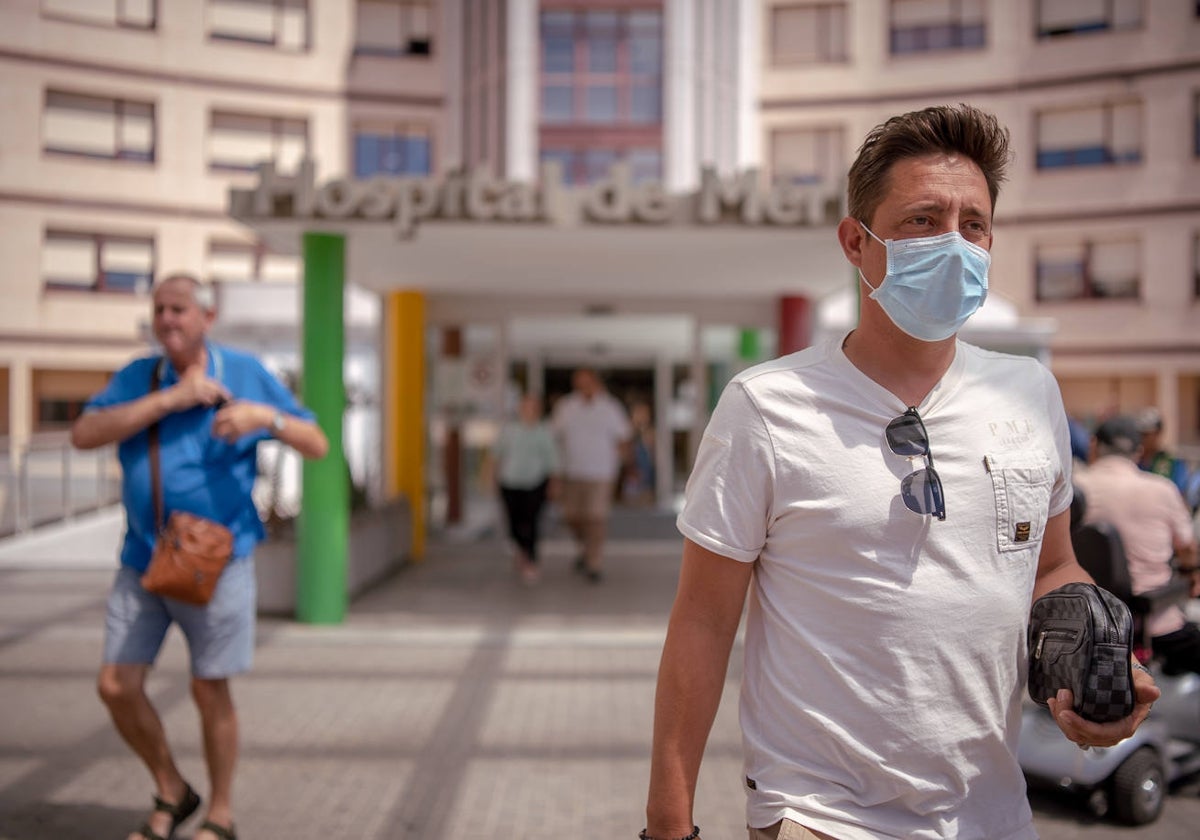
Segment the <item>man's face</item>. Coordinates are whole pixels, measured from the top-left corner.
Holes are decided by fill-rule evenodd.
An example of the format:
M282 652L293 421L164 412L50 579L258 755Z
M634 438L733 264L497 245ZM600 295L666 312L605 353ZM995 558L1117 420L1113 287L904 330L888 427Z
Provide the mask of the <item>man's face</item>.
M573 376L573 385L574 389L585 397L590 398L594 396L598 390L598 381L593 373L587 370L576 370Z
M530 424L536 423L541 418L541 398L533 395L524 396L519 405L519 417L521 421Z
M957 231L968 241L990 251L992 240L991 228L992 206L986 179L976 163L966 158L939 153L925 157L901 159L889 171L886 194L867 223L880 240L897 240L938 235ZM860 267L870 283L877 287L886 273L886 247L864 233Z
M1155 453L1160 449L1161 435L1161 429L1152 429L1141 432L1141 445L1146 453Z
M195 296L195 288L191 281L185 279L167 280L155 289L153 297L153 330L155 337L168 355L181 355L193 352L202 344L213 319L212 314L199 305Z

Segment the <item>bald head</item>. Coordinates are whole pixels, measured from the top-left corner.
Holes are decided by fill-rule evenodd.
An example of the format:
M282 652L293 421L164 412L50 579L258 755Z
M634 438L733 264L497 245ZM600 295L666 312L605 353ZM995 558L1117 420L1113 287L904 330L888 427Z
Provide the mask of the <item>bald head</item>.
M156 285L154 293L157 297L157 290L169 286L180 289L187 289L193 301L205 312L211 314L215 312L215 297L214 288L209 284L204 283L194 275L186 272L173 272L162 277Z

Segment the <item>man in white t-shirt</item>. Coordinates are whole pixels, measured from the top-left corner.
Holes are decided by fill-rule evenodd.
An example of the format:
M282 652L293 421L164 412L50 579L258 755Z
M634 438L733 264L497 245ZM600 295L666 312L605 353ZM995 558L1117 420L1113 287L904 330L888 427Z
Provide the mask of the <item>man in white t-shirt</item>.
M573 391L555 404L551 423L559 441L562 458L561 506L563 517L581 548L575 567L591 582L598 583L602 578L602 551L617 480L633 430L624 406L604 388L596 371L589 368L579 368L572 374Z
M741 700L747 818L751 840L919 838L1022 840L1036 837L1016 753L1027 660L1025 632L1032 599L1068 582L1089 580L1074 558L1069 537L1071 458L1067 420L1055 380L1036 360L986 351L957 341L957 332L986 296L993 206L1009 158L1008 133L992 116L965 106L931 108L893 118L869 133L849 174L849 214L838 226L838 240L863 285L859 324L849 335L743 371L726 388L704 435L677 524L686 538L679 584L659 672L645 839L699 838L692 821L696 778L725 680L728 658L749 590ZM1069 691L1051 699L1050 708L1067 738L1083 747L1112 745L1133 733L1159 694L1149 673L1135 670L1136 711L1126 720L1099 725L1074 714Z

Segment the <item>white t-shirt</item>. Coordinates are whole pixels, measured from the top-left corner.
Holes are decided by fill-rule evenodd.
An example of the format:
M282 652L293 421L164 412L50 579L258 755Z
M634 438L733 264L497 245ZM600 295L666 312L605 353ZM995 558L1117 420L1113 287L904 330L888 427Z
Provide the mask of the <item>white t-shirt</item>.
M566 479L590 481L612 481L618 477L620 466L620 444L632 436L632 427L622 404L608 392L601 391L588 400L576 391L564 396L555 405L552 424L560 443L563 474Z
M960 342L947 374L917 408L928 431L934 464L944 486L946 521L910 512L900 498L901 479L925 463L894 455L883 431L907 406L854 367L836 341L748 369L726 387L704 436L677 524L686 537L715 553L756 565L747 620L741 706L749 825L762 828L786 817L845 840L940 838L1014 840L1036 837L1016 755L1026 663L1025 634L1040 547L1048 517L1067 510L1071 499L1069 434L1059 391L1049 371L1034 360L986 351Z

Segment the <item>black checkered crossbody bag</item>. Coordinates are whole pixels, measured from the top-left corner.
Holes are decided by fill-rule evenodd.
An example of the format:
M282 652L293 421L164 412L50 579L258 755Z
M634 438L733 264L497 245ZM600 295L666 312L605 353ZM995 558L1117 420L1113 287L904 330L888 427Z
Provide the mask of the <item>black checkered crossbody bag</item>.
M1132 618L1126 605L1110 593L1090 583L1069 583L1037 599L1033 604L1028 632L1029 658L1028 692L1033 700L1043 705L1063 687L1073 691L1075 711L1088 720L1106 722L1124 718L1131 713L1134 703L1131 656Z

